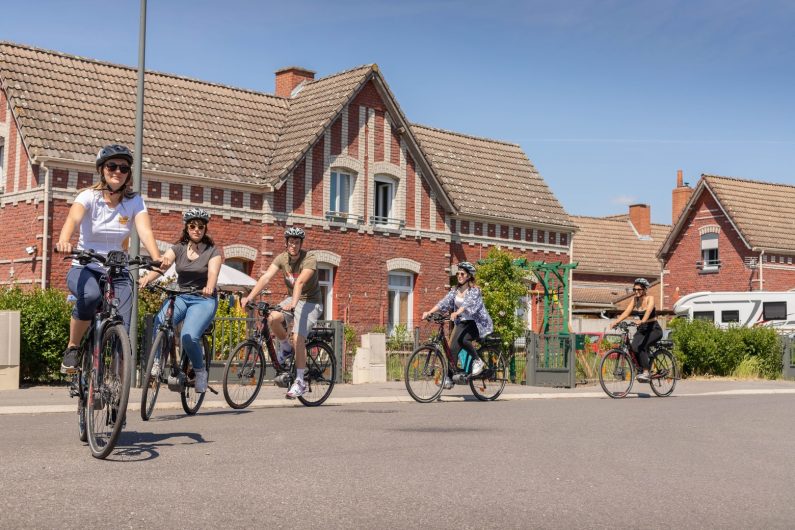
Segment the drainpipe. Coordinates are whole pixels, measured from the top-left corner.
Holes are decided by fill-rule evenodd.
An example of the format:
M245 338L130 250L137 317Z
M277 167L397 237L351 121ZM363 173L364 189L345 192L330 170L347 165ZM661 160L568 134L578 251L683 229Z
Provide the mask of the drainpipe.
M759 287L760 291L764 290L763 267L763 260L765 252L766 251L762 250L760 251L759 262Z
M50 236L49 231L50 207L50 195L51 173L50 169L41 163L40 170L44 170L45 174L44 181L44 221L43 238L41 243L42 249L41 289L46 289L49 260L48 260L50 249L49 240Z

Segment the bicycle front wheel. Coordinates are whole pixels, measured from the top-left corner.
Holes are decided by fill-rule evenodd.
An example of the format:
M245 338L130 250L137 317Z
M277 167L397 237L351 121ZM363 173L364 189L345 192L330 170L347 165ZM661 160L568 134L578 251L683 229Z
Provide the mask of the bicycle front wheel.
M198 393L195 390L195 371L186 353L183 352L182 370L185 375L185 384L181 392L181 400L184 411L189 415L195 415L199 410L204 400L206 392ZM205 368L208 372L208 380L209 378L209 357L210 347L206 336L203 336L201 342L203 351L202 356L205 363Z
M306 406L319 406L329 397L335 384L336 376L336 359L330 346L321 340L313 340L306 345L307 359L305 374L306 392L297 399Z
M634 379L634 368L627 352L619 349L614 349L605 353L600 363L599 376L600 385L607 394L612 398L623 398L628 394L632 387Z
M165 367L164 360L169 353L169 340L168 332L164 330L160 330L156 335L154 340L150 349L145 371L143 375L142 387L141 406L140 412L142 420L147 421L150 419L158 396L162 380L162 374L169 374L164 371Z
M226 362L222 384L224 396L227 403L232 409L243 409L249 406L256 398L263 382L266 367L264 355L261 348L257 342L250 340L239 343L233 350Z
M666 397L672 394L675 387L678 376L676 362L674 357L668 350L660 349L655 354L652 361L650 383L653 392L660 397Z
M89 380L87 420L89 446L93 456L97 458L104 458L112 452L124 424L132 374L132 364L129 338L123 324L114 324L106 328L103 334L98 358L92 357L93 362Z
M503 391L507 381L506 363L503 354L498 349L491 347L485 347L478 352L484 364L484 369L478 376L470 378L469 383L472 391L476 398L482 401L491 401L497 399Z
M404 379L407 390L412 398L421 403L428 403L438 399L442 392L446 370L444 360L439 350L432 346L421 346L413 352L409 359L405 370Z

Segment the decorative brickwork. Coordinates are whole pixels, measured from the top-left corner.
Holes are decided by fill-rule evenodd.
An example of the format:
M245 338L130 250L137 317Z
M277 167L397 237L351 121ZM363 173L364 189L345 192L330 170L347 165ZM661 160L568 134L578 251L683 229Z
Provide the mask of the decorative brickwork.
M191 203L200 204L204 202L204 190L202 186L192 185L190 193L190 199Z
M172 201L181 202L183 195L182 196L183 188L181 184L171 183L169 187L169 200Z

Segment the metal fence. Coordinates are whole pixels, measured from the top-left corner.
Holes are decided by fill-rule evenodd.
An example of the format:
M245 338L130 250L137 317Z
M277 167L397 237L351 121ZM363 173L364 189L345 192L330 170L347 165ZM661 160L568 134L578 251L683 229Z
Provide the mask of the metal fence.
M555 334L541 335L530 332L525 336L528 350L527 359L527 384L533 386L548 386L573 388L576 382L575 375L575 334Z
M781 336L782 353L783 375L784 378L791 379L795 378L795 335Z

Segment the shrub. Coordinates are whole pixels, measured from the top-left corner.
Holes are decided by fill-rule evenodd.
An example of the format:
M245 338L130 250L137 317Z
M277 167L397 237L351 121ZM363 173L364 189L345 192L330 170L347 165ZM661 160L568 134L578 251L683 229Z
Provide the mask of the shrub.
M513 261L513 257L510 253L494 246L488 253L485 259L480 261L476 276L478 285L482 288L484 303L493 321L494 331L500 334L507 350L519 336L523 335L525 327L523 319L516 313L520 306L522 297L526 295L527 289L524 281L525 271Z
M59 370L63 351L68 341L71 308L66 299L66 293L53 289L42 290L38 288L25 292L18 287L0 288L0 310L17 310L21 312L20 323L20 375L23 382L36 383L56 381L60 379Z
M771 379L780 378L782 369L781 350L775 331L769 328L751 328L733 327L726 329L720 329L710 322L698 320L673 319L670 324L675 347L675 354L681 366L683 375L712 375L725 376L752 371L758 369L759 376Z

